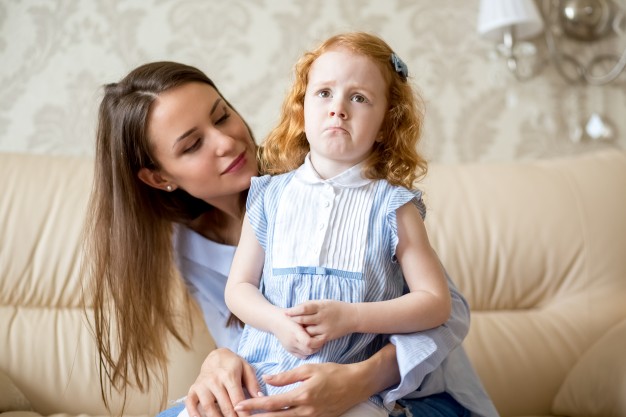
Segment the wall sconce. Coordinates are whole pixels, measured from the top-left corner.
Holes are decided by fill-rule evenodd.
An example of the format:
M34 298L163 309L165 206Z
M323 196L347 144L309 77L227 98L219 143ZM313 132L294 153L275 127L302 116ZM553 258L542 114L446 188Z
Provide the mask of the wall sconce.
M612 33L622 36L626 34L626 12L612 0L560 0L540 1L543 8L543 17L533 0L481 0L478 18L478 32L487 39L497 42L497 52L505 58L509 69L517 79L522 81L533 77L542 69L543 63L539 60L536 45L528 40L543 32L549 55L549 61L554 65L561 76L569 83L583 83L597 85L608 84L617 78L626 66L626 48L621 55L611 54L600 54L595 56L585 65L575 54L565 53L558 41L567 38L586 42L590 42L606 37Z

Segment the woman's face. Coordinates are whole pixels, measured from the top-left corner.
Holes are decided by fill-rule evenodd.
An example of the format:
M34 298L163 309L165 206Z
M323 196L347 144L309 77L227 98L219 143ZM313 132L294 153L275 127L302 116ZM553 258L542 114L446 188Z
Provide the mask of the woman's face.
M162 181L160 189L170 185L175 188L182 188L190 194L218 208L230 203L243 191L249 188L251 176L257 175L256 147L247 126L239 115L224 100L212 86L206 84L193 82L176 87L161 93L153 104L148 117L148 133L155 157L160 167L157 173Z

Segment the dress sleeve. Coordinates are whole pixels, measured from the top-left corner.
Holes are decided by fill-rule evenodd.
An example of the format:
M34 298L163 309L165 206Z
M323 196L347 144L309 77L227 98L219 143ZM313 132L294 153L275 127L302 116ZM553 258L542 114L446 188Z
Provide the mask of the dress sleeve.
M438 327L424 331L408 334L391 335L390 340L396 347L396 353L401 379L400 384L391 387L380 394L386 407L392 406L393 402L419 389L427 388L422 386L426 377L441 366L443 362L453 350L460 346L469 331L470 319L469 305L454 284L446 272L446 276L450 290L452 302L451 315L447 322Z
M391 234L390 249L393 258L395 261L396 249L398 244L397 215L397 209L409 202L415 205L418 209L423 220L426 214L426 208L422 198L422 192L419 190L410 190L403 187L395 187L390 197L386 215Z
M266 250L267 240L267 220L265 206L265 194L271 179L270 175L265 175L260 177L252 177L247 199L246 207L248 218L254 230L258 240L264 250Z

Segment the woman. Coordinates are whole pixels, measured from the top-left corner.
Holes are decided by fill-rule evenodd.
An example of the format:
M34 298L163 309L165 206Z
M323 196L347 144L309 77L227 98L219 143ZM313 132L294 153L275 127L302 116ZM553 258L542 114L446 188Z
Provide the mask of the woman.
M281 385L302 382L294 391L266 398L255 395L260 390L251 367L234 353L241 328L224 304L223 294L230 263L240 236L246 196L251 177L257 175L256 146L247 124L220 93L212 81L196 68L172 62L155 62L138 67L118 83L107 85L99 112L94 186L88 222L86 267L91 275L95 314L94 328L99 352L103 399L111 386L123 391L131 384L144 391L150 389L150 371L158 370L165 377L167 354L165 343L168 332L185 345L187 334L176 317L190 317L168 299L179 283L177 269L202 309L210 331L219 348L209 354L185 401L190 415L225 416L236 416L234 405L245 411L269 410L268 416L337 415L380 391L386 405L403 396L427 396L426 400L408 400L412 412L464 415L482 401L481 390L466 387L481 387L462 350L457 348L468 331L469 319L467 304L451 284L452 316L444 326L417 334L392 336L391 342L365 362L347 365L329 364L308 365L265 379L268 384ZM466 388L456 399L443 390L456 383ZM461 372L452 379L444 377L451 372ZM245 400L244 387L253 397ZM110 323L117 323L118 329L111 329Z

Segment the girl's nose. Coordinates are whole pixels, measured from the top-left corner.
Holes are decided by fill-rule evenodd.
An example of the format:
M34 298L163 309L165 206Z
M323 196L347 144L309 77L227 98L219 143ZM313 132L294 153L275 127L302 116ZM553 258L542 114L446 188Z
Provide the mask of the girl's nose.
M332 117L338 117L342 119L346 119L347 118L347 114L341 102L337 101L335 101L331 106L331 108L329 112L329 116Z
M345 111L341 110L331 110L329 114L331 117L335 117L336 116L342 119L346 119L347 117L347 115Z
M345 120L348 116L345 111L341 110L331 110L330 113L330 117L334 117L336 116L340 118Z

